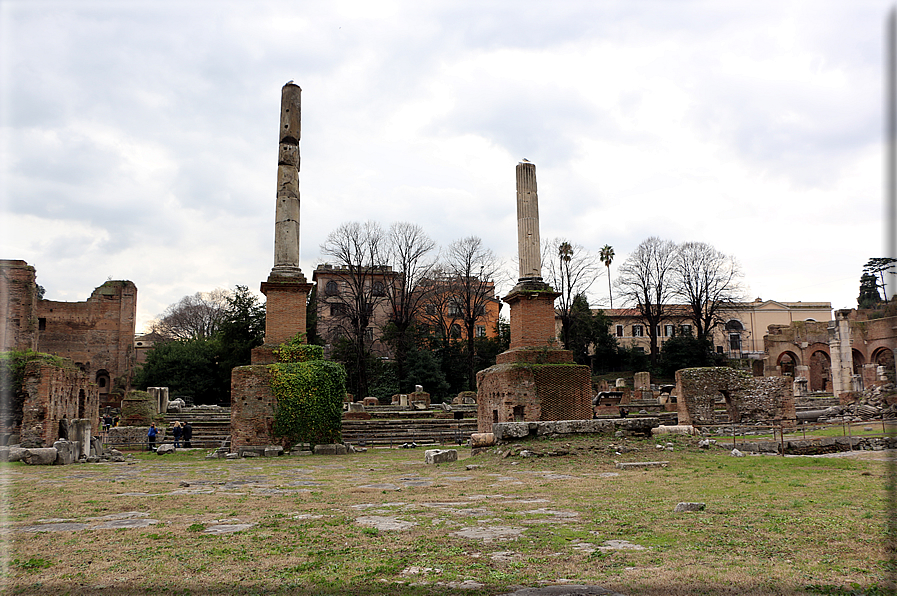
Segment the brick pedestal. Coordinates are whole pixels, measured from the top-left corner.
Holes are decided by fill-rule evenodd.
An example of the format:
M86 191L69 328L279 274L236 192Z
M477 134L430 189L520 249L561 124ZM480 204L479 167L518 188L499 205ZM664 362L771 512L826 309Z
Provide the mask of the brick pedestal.
M297 334L306 332L306 309L307 297L312 287L301 274L299 277L287 278L269 277L268 281L261 284L261 291L266 297L266 317L265 344L272 346L280 345L293 337Z

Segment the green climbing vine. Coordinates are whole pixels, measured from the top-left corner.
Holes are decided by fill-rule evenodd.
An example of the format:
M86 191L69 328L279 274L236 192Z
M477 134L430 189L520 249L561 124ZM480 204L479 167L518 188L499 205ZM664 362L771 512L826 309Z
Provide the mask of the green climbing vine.
M346 373L341 364L323 360L322 346L301 344L302 336L298 335L273 351L281 362L268 365L271 375L271 389L276 400L273 433L291 445L302 442L312 445L341 442L342 403L345 395Z

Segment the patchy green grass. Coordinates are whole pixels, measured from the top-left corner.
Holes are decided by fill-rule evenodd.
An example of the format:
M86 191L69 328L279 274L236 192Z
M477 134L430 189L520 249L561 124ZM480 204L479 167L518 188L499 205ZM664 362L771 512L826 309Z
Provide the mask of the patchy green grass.
M173 457L141 454L134 463L36 467L3 463L10 488L9 523L13 531L6 582L10 594L95 594L97 585L114 594L157 592L201 596L224 594L455 594L465 585L464 594L502 594L520 586L538 586L566 581L604 586L630 595L691 594L873 594L884 585L886 566L882 546L887 500L884 488L886 467L880 452L844 457L730 457L726 449L699 450L693 437L663 437L675 450L656 450L657 441L598 438L556 439L526 443L530 451L569 451L564 457L504 457L507 446L473 458L462 448L459 462L426 467L422 450L379 449L343 457L252 458L240 461L204 460L205 452L182 452ZM122 529L101 529L108 516L130 512L134 519L152 519L159 523ZM59 523L51 517L89 526L78 532L34 532L24 528ZM614 461L650 461L669 460L670 467L617 471ZM678 501L704 501L706 511L685 514L672 512ZM210 534L219 525L251 524L236 533ZM612 541L626 541L632 549L607 549Z

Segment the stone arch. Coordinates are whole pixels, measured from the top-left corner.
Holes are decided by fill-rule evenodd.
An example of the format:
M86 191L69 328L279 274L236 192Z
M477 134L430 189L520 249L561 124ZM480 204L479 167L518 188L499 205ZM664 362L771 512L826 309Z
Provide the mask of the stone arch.
M885 375L889 383L895 383L895 358L894 353L890 348L883 347L874 351L871 358L874 363L884 368Z
M820 348L812 352L809 361L809 389L811 392L822 391L829 391L831 388L831 359L828 353Z
M853 370L853 374L857 375L861 375L863 367L866 363L866 358L862 352L856 349L852 349Z
M779 356L777 360L777 366L781 372L781 376L790 376L794 378L795 368L800 365L800 359L794 352L788 351L784 351Z
M95 378L95 382L99 388L101 394L104 393L109 393L111 390L111 378L109 373L105 369L101 369L96 372Z

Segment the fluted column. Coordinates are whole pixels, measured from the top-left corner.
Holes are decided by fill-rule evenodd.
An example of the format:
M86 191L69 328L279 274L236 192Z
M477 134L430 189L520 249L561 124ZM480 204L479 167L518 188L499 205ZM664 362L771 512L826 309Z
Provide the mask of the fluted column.
M539 230L538 196L537 191L535 164L528 162L521 162L516 166L517 194L518 241L519 281L541 281L541 254Z

